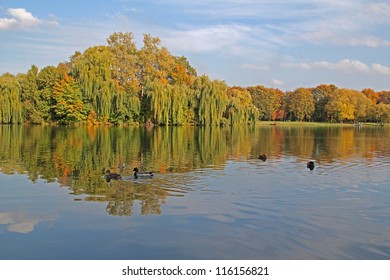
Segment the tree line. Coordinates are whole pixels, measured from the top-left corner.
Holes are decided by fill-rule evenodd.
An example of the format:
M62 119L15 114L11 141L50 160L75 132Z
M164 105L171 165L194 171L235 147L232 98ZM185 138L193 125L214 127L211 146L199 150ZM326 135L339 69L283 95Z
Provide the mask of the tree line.
M277 89L260 86L246 87L229 87L224 81L212 80L206 75L199 76L186 57L172 55L167 48L163 47L159 38L145 33L142 46L139 50L134 41L134 34L118 32L110 35L105 45L91 47L82 52L75 52L68 62L60 63L57 67L49 66L39 69L34 65L25 73L14 75L7 73L0 76L0 124L18 124L22 123L41 124L57 123L62 124L89 124L93 125L106 124L137 124L144 123L162 125L229 125L252 124L259 120L287 120L333 122L354 121L372 121L385 123L390 122L390 91L375 92L372 88L359 91L348 89L340 89L333 85L320 85L314 88L300 88L293 91L283 92Z

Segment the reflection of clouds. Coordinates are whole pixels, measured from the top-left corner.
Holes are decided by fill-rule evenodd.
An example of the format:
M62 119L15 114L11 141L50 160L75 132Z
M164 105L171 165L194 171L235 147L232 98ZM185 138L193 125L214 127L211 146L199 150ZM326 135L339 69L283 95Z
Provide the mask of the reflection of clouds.
M33 231L36 225L42 222L49 222L54 221L58 218L56 214L51 214L31 213L19 211L20 212L0 212L0 225L6 225L8 231L13 232L24 233L28 233Z

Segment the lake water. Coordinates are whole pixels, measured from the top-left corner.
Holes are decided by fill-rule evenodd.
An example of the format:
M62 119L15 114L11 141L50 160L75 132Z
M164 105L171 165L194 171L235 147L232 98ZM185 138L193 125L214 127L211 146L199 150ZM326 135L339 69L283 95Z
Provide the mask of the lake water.
M269 125L257 127L217 128L175 127L134 128L40 127L0 126L0 259L331 259L390 259L390 128L367 126L359 127L282 127ZM105 182L102 172L107 169L121 173L124 180ZM133 178L132 171L134 167L156 172L153 178ZM309 170L305 164L310 160L315 160L315 169ZM258 160L259 154L267 154L267 161Z

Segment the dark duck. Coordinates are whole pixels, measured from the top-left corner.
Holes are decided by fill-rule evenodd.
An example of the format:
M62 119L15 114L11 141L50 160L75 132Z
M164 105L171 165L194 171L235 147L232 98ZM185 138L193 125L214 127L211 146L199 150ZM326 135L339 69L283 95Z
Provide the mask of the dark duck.
M259 154L258 159L259 159L265 162L267 160L267 156L264 154L260 155Z
M139 170L136 166L133 170L134 172L134 176L135 178L144 177L153 177L154 174L152 173L154 172L140 171Z
M104 176L104 177L108 183L109 182L112 180L118 180L122 179L121 175L117 173L110 172L110 170L107 170L105 175Z
M314 161L309 161L307 164L307 168L311 170L313 170L315 168L315 164Z

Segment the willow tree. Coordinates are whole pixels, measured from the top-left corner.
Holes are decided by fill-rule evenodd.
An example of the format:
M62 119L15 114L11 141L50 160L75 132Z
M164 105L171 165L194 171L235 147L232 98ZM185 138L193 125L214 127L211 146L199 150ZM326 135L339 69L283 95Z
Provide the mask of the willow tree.
M194 82L194 86L195 94L197 102L196 111L197 124L202 125L220 125L222 120L222 116L225 111L228 104L227 91L227 86L225 82L216 80L211 81L207 76L203 75L196 78Z
M140 112L140 104L139 93L141 89L140 72L140 67L138 59L138 51L134 41L134 36L131 32L127 33L117 32L111 35L107 40L112 56L112 78L114 83L115 91L111 116L110 121L116 123L134 122L138 119Z
M20 85L18 81L14 75L8 73L0 76L0 123L14 124L22 122L22 105L20 95Z
M153 82L148 82L145 89L146 97L148 101L149 107L145 113L147 113L148 117L152 117L153 121L158 124L164 124L168 125L169 121L169 111L170 103L169 92L166 85L162 83L158 80L154 80Z
M83 92L84 102L90 103L92 113L95 113L98 119L103 122L107 122L111 112L115 90L114 82L112 78L112 64L113 56L111 50L106 46L96 46L86 49L82 54L77 52L71 57L72 69L72 74L80 84Z
M255 123L259 115L257 107L253 104L251 95L247 90L240 87L232 87L227 90L228 101L229 101L226 112L225 114L230 123L230 125L251 124Z

